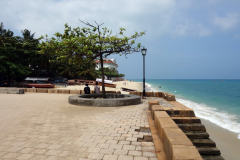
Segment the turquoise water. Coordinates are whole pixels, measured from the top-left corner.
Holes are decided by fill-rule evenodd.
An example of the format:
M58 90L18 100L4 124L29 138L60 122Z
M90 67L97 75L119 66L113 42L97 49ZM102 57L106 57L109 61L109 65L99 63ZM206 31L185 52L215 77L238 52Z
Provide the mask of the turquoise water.
M240 80L167 80L151 79L146 81L147 86L148 84L148 89L152 91L162 91L170 93L176 95L176 100L185 105L193 109L198 117L203 118L212 122L230 131L235 132L239 134L238 138L240 139ZM141 79L132 80L143 83ZM158 87L161 86L161 88Z

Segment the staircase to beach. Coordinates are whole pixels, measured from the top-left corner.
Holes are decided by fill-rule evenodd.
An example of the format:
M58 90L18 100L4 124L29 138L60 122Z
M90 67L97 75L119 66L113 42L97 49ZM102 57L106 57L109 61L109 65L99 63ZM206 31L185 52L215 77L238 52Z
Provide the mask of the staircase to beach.
M219 149L216 147L216 143L210 139L205 127L201 122L201 119L195 116L195 114L193 110L176 101L174 95L162 92L150 92L146 94L148 102L148 106L150 118L153 120L158 131L159 136L163 144L165 153L166 155L166 159L173 159L184 158L183 154L189 153L191 152L195 154L185 156L191 159L217 160L224 160ZM140 95L141 97L142 92L130 92L130 94ZM201 157L201 158L198 157L195 151L196 150ZM181 151L176 147L182 147L183 149ZM179 154L179 151L183 153Z

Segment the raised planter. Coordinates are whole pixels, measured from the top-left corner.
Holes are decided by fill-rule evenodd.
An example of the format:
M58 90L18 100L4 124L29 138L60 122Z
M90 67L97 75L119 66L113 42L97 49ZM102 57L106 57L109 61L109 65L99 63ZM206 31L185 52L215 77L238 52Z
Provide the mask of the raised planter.
M123 106L140 104L141 102L141 97L136 95L120 94L108 93L106 94L107 98L106 99L102 99L102 94L87 94L75 95L69 96L68 101L71 104L83 106L93 106L106 107Z

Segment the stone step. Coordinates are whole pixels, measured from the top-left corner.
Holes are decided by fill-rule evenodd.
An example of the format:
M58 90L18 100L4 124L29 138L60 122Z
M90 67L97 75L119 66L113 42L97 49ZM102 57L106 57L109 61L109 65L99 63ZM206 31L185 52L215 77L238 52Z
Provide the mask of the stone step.
M214 156L215 155L220 155L221 154L219 149L215 147L197 147L198 150L201 155L210 155Z
M202 156L203 160L223 160L225 159L221 156Z
M182 109L184 108L170 107L164 107L164 109L170 117L196 117L194 111L191 109L186 109L188 108Z
M194 145L194 146L199 147L216 147L216 143L210 139L193 139L191 140Z
M173 121L177 124L188 124L201 123L201 122L200 118L196 117L171 117Z
M206 129L204 125L200 124L177 124L180 129L184 132L195 131L199 131L206 132Z
M195 131L196 132L191 131L189 132L185 132L186 136L190 139L205 139L209 138L209 134L207 132Z

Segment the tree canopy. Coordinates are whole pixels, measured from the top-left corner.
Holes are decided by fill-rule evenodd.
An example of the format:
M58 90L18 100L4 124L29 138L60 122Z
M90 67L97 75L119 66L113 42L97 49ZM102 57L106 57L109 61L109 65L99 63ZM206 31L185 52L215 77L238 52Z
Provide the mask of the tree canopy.
M39 41L32 36L31 38L27 37L13 36L14 34L12 31L4 29L4 27L3 23L1 23L0 28L0 77L9 81L15 79L15 80L20 79L20 80L26 78L24 77L28 75L31 73L31 69L35 68L37 65L37 60L34 60L38 54L38 45ZM26 29L22 32L25 33L27 32L30 33L32 32Z
M87 61L96 59L100 59L101 64L102 80L104 81L103 59L110 55L114 54L125 55L130 54L134 52L139 52L141 45L139 42L136 48L132 47L132 45L135 44L135 39L145 34L145 32L136 33L130 37L124 36L124 31L127 31L123 28L120 28L118 34L112 36L112 31L105 27L100 29L103 24L96 24L95 26L87 22L80 21L89 27L82 28L78 27L73 29L67 24L65 24L65 29L63 34L58 32L54 34L55 37L48 38L48 35L42 36L41 35L41 39L46 39L40 45L40 53L44 54L48 53L57 55L55 61L62 62L66 62L69 64L76 64L81 65L82 61ZM104 96L105 94L105 87L103 82L103 86L102 88Z

